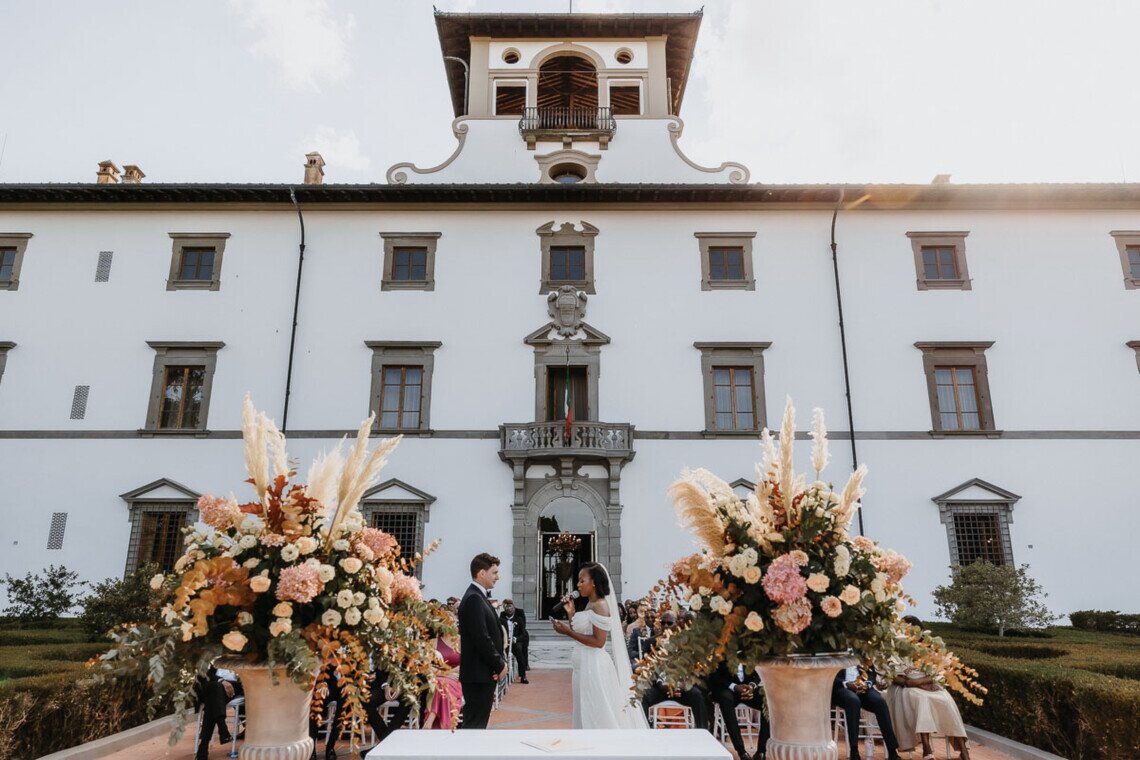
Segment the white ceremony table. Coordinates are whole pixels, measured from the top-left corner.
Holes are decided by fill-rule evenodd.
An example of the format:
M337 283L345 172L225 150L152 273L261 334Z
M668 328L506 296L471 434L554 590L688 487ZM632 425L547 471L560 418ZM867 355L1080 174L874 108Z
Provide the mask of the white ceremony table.
M561 758L565 760L625 760L633 758L681 758L685 760L725 760L733 757L707 730L666 729L654 730L493 730L403 730L394 732L366 756L368 760L496 760L500 758ZM558 744L548 751L523 743L528 741L544 746L550 746L556 741L567 746L559 752Z

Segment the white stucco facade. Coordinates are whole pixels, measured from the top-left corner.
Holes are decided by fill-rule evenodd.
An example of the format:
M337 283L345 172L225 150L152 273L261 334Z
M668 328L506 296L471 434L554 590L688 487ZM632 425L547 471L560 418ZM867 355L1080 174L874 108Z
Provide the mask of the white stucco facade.
M684 467L707 467L728 480L755 479L758 433L729 436L706 430L700 342L764 343L762 386L768 424L778 427L785 395L794 397L805 430L813 407L823 407L835 432L849 429L830 243L833 202L807 199L770 202L762 185L736 185L729 166L712 173L692 167L677 152L666 115L621 121L607 148L575 141L571 149L598 155L597 185L624 183L608 197L540 193L500 203L492 186L539 185L538 155L561 149L557 144L528 149L513 118L461 118L463 148L440 170L388 180L460 187L463 192L445 202L383 192L370 200L339 199L335 184L300 193L306 233L288 422L291 452L301 469L368 415L374 353L365 341L435 342L429 430L407 435L383 474L432 496L422 539L444 541L423 572L427 595L442 598L463 590L471 555L486 550L503 558L504 596L535 587L534 551L539 525L518 523L516 475L501 457L500 425L536 421L536 350L523 339L549 322L538 229L550 221L597 227L585 322L610 340L599 348L594 421L633 425L632 459L623 463L610 505L624 594L643 595L692 544L677 524L664 490ZM946 202L875 201L839 211L836 231L858 458L870 467L864 513L866 532L915 562L908 586L922 616L932 616L930 591L949 577L949 538L934 497L977 478L1019 496L1008 528L1012 562L1029 564L1055 611L1136 606L1130 546L1140 527L1140 504L1131 480L1140 456L1140 374L1132 341L1140 340L1140 291L1125 288L1113 230L1140 230L1140 210L1121 202L1049 201L964 200ZM136 188L109 187L107 204L80 187L62 193L0 185L0 234L30 233L15 289L0 295L0 355L1 573L19 574L62 563L92 580L123 573L131 532L129 492L164 478L197 493L243 493L243 462L237 432L243 395L281 421L297 273L298 218L284 188L263 188L264 201L229 201L222 189L118 203ZM985 341L994 429L970 436L934 435L920 342ZM145 431L155 352L147 341L219 341L205 433L173 436ZM909 231L966 231L970 290L919 290ZM175 233L229 233L217 290L167 290ZM437 233L433 289L383 291L384 233ZM750 233L755 290L702 290L701 232ZM574 482L606 477L605 462L560 449L529 465L535 482L572 459ZM628 183L663 183L673 188L741 187L739 202L701 197L651 202ZM831 479L843 481L852 464L847 435L833 438ZM46 549L53 513L68 513L61 549ZM91 387L83 419L69 419L74 388ZM109 281L93 280L98 252L114 251ZM631 40L630 47L648 58L652 40ZM517 40L485 44L497 56Z

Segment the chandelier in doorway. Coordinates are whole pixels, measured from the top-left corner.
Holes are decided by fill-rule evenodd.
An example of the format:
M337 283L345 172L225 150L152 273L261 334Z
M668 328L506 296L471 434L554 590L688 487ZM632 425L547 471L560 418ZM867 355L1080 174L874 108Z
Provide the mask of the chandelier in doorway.
M571 554L577 551L581 546L582 541L580 537L567 532L563 532L550 538L547 543L548 549L557 552L563 552Z

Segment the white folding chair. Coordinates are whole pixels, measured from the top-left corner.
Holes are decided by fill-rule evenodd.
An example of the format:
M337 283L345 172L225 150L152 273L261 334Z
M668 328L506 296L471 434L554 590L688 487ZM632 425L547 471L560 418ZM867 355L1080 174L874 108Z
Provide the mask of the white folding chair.
M673 700L665 700L649 708L649 719L650 727L656 729L691 729L695 727L695 719L691 708Z
M868 760L874 759L875 744L876 740L882 741L882 734L874 714L861 709L857 741L864 741L864 757ZM832 707L833 738L836 743L846 746L847 738L847 728L845 711L837 707Z
M386 723L390 720L392 711L400 705L398 701L393 700L384 702L379 708L379 712L382 720ZM417 708L410 711L403 728L416 729L420 728L420 720Z
M736 706L735 711L742 738L747 746L754 745L749 752L755 752L760 736L760 723L761 717L758 710L743 704ZM727 727L719 704L714 704L713 732L714 738L727 746L730 742L730 738L727 733Z
M231 736L231 750L226 756L232 758L238 758L236 747L237 738L241 728L241 722L244 717L244 706L245 700L244 696L237 696L227 702L225 709L227 720L230 716L230 710L233 710ZM199 711L194 747L197 747L201 734L205 709Z

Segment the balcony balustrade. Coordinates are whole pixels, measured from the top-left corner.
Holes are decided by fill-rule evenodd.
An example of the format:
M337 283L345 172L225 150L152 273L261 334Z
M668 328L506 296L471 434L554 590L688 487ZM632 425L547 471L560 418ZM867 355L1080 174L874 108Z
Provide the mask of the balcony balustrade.
M501 441L500 456L505 460L571 456L629 460L633 455L632 444L633 426L627 423L575 422L571 425L570 435L566 436L566 423L562 421L547 422L511 423L500 425Z
M601 149L605 149L616 131L616 122L609 107L588 108L572 107L526 107L519 123L519 131L526 142L528 149L534 149L538 141L545 139L562 140L567 138L598 141Z

